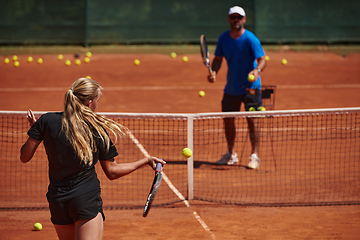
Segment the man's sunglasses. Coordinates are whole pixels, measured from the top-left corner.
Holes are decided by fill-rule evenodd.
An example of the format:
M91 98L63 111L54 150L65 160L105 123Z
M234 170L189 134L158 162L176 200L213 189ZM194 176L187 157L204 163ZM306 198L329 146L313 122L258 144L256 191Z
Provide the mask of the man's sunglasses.
M244 17L243 16L239 15L231 15L230 18L232 20L236 19L240 20Z

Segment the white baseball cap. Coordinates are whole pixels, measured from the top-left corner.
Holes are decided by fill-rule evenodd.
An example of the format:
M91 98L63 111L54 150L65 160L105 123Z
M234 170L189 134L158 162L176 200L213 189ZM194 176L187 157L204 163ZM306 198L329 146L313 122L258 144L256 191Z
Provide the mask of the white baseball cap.
M233 15L231 14L237 13L241 15L242 16L246 16L245 13L244 9L238 6L233 6L235 7L231 7L229 10L228 16L229 15Z

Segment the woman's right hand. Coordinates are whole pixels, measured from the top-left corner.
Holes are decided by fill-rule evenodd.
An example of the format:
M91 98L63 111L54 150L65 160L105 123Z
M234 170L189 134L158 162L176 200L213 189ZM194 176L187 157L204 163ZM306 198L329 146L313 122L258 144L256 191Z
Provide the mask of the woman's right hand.
M162 162L162 167L161 171L162 171L164 166L166 163L165 161L161 159L156 157L151 156L146 159L148 159L148 163L155 171L156 167L156 163L160 162L161 164Z

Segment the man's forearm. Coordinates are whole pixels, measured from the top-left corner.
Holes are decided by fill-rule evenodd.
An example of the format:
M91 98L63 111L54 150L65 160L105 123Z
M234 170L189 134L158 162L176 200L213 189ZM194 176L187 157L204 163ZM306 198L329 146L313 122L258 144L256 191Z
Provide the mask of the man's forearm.
M222 58L219 58L215 57L212 63L212 70L216 72L216 74L219 70L221 66L222 62Z

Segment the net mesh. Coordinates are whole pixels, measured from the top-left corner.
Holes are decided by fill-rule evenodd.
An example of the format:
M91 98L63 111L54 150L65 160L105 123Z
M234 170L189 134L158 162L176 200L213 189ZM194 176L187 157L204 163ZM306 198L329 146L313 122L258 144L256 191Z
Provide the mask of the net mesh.
M181 150L188 144L188 119L192 119L193 131L190 135L193 141L193 199L215 202L234 204L269 206L324 205L339 204L360 204L360 177L360 108L341 109L225 113L179 114L127 114L105 113L103 114L128 127L139 143L130 138L124 138L115 143L119 153L116 162L130 162L144 157L144 151L151 155L158 156L167 161L165 173L175 188L187 198L188 194L188 173L187 160L182 157ZM19 159L20 148L27 138L28 125L25 112L0 112L0 181L1 192L0 199L0 209L16 209L47 208L48 163L44 147L40 145L32 160L26 164L21 163ZM150 189L154 174L150 168L146 167L115 181L108 180L103 173L99 163L96 167L101 184L104 208L130 208L143 207ZM233 165L215 165L227 150L227 144L224 132L224 118L234 117L236 126L236 140L235 149L238 154L239 162ZM250 116L256 123L260 140L260 151L261 167L257 170L248 169L247 166L251 152L247 121ZM180 200L163 180L153 206L175 203Z

